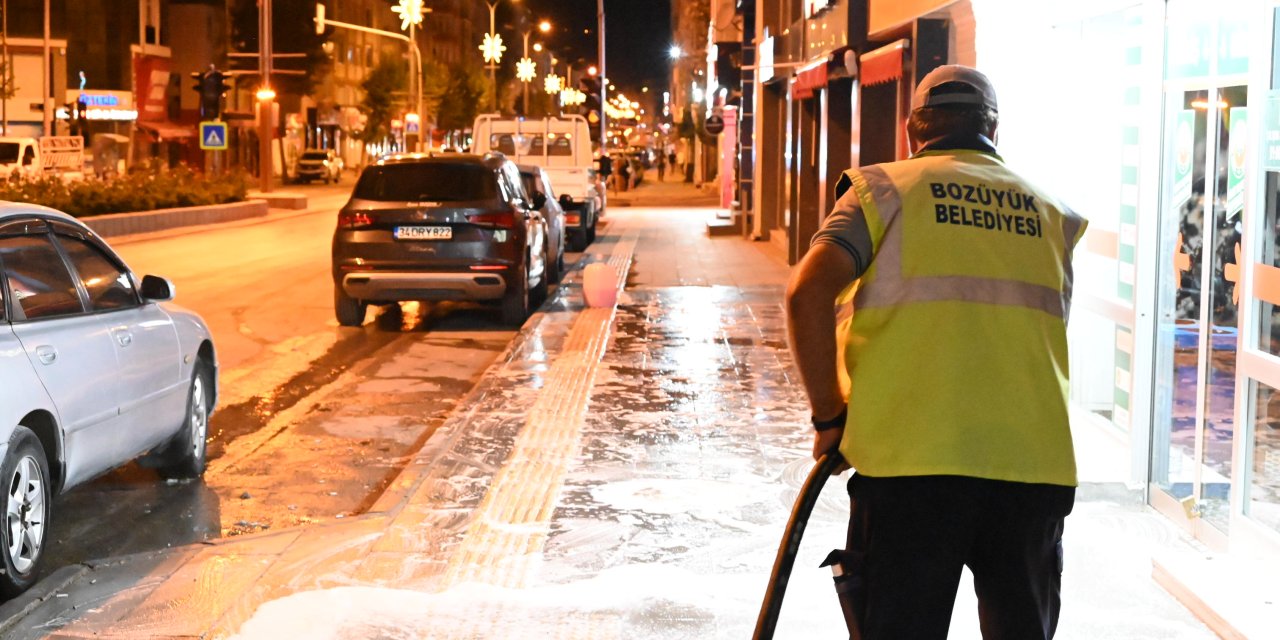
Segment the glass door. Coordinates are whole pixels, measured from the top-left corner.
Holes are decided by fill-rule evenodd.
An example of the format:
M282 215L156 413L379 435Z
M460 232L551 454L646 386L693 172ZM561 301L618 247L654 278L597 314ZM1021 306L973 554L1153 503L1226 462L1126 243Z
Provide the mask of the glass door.
M1166 156L1162 200L1160 270L1158 285L1155 390L1151 471L1152 503L1199 536L1224 542L1230 524L1238 331L1239 263L1243 200L1242 166L1231 157L1241 144L1231 145L1233 118L1243 121L1247 105L1244 85L1173 91L1167 94L1165 129Z

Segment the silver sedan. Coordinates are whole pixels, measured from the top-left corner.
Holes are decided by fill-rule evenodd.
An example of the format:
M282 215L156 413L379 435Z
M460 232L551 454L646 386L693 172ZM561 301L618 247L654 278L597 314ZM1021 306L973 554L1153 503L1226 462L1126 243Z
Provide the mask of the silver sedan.
M149 275L138 279L104 241L74 218L53 210L32 205L0 203L0 481L5 489L5 521L0 534L0 598L14 597L32 585L45 544L53 496L137 458L167 478L197 478L204 472L208 421L217 397L217 364L211 335L200 316L167 303L173 296L173 287L166 279Z

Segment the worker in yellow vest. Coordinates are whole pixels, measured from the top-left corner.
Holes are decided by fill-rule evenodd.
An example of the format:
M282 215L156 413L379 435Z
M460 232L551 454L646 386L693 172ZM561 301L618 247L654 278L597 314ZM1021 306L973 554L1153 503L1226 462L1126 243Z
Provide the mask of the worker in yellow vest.
M853 609L854 636L865 640L945 638L963 566L972 571L985 638L1051 638L1059 618L1063 524L1074 503L1076 469L1068 417L1068 362L1066 330L1072 287L1072 254L1087 221L1007 167L995 150L998 116L995 90L986 75L970 67L945 65L924 76L915 92L907 129L913 156L907 160L852 169L845 176L846 187L791 278L787 294L789 339L812 409L815 458L837 447L855 471L849 482L852 510L842 570L852 582L841 603ZM848 384L847 399L839 381L834 304L843 296L852 299L853 313L841 341Z

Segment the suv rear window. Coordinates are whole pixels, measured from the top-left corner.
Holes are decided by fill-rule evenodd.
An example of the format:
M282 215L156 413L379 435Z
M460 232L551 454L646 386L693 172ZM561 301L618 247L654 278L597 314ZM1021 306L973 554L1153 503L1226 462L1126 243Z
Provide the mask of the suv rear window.
M405 163L370 167L365 170L354 190L354 198L378 201L456 201L489 200L498 198L496 179L492 170L479 165L434 163Z
M301 159L308 160L323 160L327 159L327 153L323 151L310 151L302 153Z

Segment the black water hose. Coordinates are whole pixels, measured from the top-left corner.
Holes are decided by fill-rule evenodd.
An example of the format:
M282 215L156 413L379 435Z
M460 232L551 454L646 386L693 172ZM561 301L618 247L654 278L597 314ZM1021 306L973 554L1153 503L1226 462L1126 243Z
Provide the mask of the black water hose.
M833 450L820 457L810 472L796 499L774 562L769 584L762 603L753 636L754 640L772 640L788 582L808 520L827 480L836 470L846 463L838 451Z

